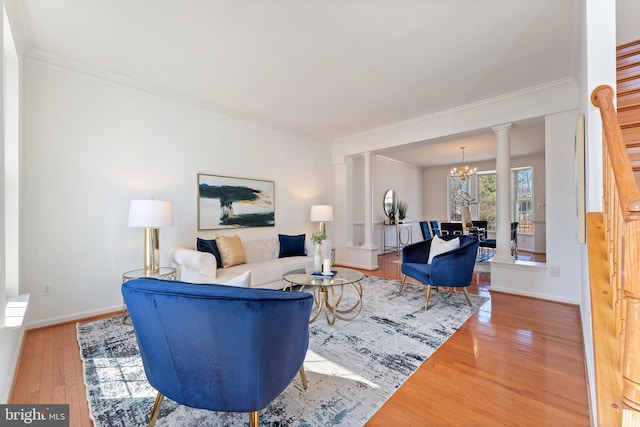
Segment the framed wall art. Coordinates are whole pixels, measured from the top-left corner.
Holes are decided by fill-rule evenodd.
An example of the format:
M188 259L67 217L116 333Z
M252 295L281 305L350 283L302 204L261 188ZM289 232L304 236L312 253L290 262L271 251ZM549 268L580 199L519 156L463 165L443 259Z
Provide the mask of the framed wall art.
M203 174L198 174L198 230L275 226L275 186L274 181L259 180Z

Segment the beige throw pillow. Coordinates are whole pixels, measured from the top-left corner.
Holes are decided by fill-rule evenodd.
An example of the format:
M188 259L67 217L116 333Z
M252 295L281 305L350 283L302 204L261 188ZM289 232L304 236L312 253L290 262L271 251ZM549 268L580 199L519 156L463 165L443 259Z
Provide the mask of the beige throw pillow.
M222 260L222 264L223 268L246 263L244 251L240 237L237 234L230 237L228 236L216 235L216 241Z
M428 264L430 264L435 256L452 250L458 248L460 240L458 237L448 241L441 239L436 235L433 239L431 243L428 260Z

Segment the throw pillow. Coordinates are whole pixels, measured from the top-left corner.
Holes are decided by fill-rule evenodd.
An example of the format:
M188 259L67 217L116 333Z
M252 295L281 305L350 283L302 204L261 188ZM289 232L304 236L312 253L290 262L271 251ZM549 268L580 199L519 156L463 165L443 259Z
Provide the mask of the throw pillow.
M237 234L233 236L225 236L217 235L216 238L217 244L222 260L222 264L224 268L246 263L244 251L240 237Z
M229 279L222 284L226 285L240 287L244 287L248 288L251 284L251 270L249 270L239 275Z
M448 241L440 238L436 235L432 240L428 260L428 264L430 264L435 256L450 251L459 247L459 238L455 238Z
M216 239L208 240L197 238L197 244L196 246L198 251L210 253L216 257L217 268L222 268L222 262L220 253L216 243Z
M280 246L279 253L279 258L289 257L296 256L306 256L305 247L305 234L295 235L288 235L278 234L279 242Z

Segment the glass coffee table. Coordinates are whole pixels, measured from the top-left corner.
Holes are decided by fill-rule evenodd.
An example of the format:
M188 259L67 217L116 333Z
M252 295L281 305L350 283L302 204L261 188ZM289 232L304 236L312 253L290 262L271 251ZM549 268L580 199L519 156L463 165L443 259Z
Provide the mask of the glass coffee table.
M315 302L309 323L313 323L322 312L330 325L334 324L336 319L348 321L353 320L360 312L362 308L362 298L363 292L361 282L365 274L351 269L334 267L332 271L336 272L333 276L320 278L311 276L313 269L299 269L290 271L284 274L283 278L288 284L283 290L294 290L302 291L307 288L312 291ZM338 308L345 294L345 284L347 289L355 291L355 295L350 295L343 308Z

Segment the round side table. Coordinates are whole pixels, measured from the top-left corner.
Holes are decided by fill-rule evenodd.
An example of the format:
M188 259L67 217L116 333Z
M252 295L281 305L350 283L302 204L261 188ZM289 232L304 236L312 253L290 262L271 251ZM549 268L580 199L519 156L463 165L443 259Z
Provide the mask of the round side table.
M140 278L148 277L169 280L176 280L176 269L172 267L161 267L157 273L149 273L142 269L138 269L130 271L123 273L122 278L122 284L129 280Z
M130 280L147 277L168 280L176 280L177 276L176 269L172 267L160 267L158 273L149 273L143 269L139 269L133 270L123 273L122 278L122 284ZM130 325L132 324L124 301L123 302L123 324Z

